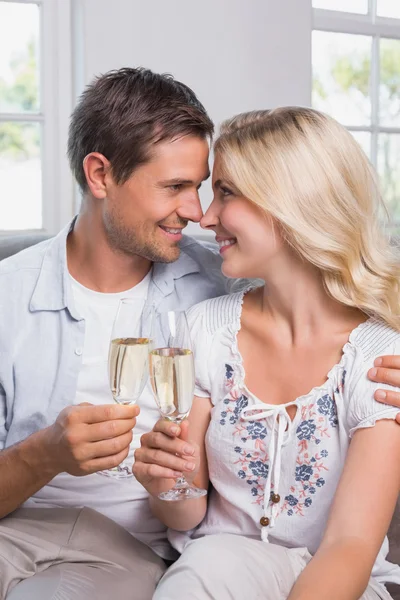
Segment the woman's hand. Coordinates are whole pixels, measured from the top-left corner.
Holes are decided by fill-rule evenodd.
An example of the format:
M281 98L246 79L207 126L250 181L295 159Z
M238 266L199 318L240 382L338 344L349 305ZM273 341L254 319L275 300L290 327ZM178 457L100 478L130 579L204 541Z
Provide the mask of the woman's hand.
M189 421L185 420L179 425L165 419L160 419L155 425L151 432L141 435L141 447L135 451L135 462L133 468L133 472L136 478L152 496L156 496L161 492L171 489L178 477L184 476L188 483L192 483L199 470L200 464L200 454L198 445L188 441L189 427Z

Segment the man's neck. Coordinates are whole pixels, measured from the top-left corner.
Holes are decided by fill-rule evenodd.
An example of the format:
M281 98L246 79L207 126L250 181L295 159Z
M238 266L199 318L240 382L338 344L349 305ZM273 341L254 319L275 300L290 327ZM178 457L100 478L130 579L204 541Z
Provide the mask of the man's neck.
M73 278L87 288L104 293L117 293L130 289L142 281L152 267L152 262L138 255L130 256L111 247L103 227L95 215L93 216L88 213L82 213L78 217L72 230L67 239L67 262L69 272Z

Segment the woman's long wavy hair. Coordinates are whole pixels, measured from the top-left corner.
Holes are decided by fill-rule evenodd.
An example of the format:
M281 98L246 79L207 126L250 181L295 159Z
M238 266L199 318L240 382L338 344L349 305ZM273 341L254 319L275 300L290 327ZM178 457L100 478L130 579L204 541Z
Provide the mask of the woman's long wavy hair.
M400 262L396 249L391 246L381 221L388 215L380 194L375 171L358 144L347 130L331 118L312 109L297 107L285 107L277 109L244 113L224 122L214 146L215 156L219 157L224 175L244 196L262 208L277 222L286 241L302 258L318 268L328 294L337 301L352 307L356 307L368 315L381 319L394 328L400 331Z

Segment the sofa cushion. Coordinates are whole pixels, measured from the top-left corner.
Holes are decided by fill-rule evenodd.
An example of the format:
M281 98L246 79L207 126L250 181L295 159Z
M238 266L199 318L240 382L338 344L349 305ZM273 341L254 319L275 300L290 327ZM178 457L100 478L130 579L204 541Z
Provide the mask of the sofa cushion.
M2 260L17 253L22 250L51 237L42 233L24 233L22 234L14 235L7 237L0 238L0 260Z

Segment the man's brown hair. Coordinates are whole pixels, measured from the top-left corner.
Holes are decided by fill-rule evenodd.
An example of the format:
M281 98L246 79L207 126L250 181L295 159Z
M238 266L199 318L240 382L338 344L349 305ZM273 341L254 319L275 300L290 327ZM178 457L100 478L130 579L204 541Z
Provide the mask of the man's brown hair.
M83 168L84 157L92 152L100 152L110 161L114 179L119 184L125 183L136 167L148 161L151 157L151 147L159 142L187 135L194 135L206 139L213 135L213 123L194 93L189 87L174 79L171 75L154 73L150 70L142 68L125 68L111 71L97 78L84 91L73 113L69 130L68 153L71 168L79 185L84 192L88 188Z

